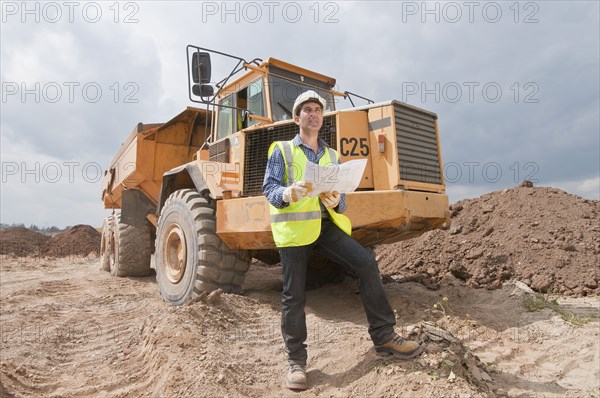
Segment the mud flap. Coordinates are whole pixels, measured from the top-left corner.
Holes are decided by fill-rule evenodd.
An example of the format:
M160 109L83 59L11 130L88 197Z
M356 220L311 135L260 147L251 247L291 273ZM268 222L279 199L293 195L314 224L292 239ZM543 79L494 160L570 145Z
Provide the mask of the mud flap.
M139 189L124 189L122 193L122 201L121 222L125 224L133 226L137 228L144 229L147 222L146 216L149 214L153 214L157 211L155 206Z

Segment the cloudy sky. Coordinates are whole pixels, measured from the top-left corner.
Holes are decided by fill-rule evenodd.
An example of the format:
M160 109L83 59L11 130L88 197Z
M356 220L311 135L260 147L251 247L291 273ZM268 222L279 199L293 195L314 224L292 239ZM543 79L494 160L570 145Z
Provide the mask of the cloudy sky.
M99 226L106 214L100 199L102 172L136 123L165 122L188 106L185 47L188 43L233 54L247 59L275 57L337 78L338 90L349 90L378 101L396 99L438 113L447 189L451 202L514 186L527 177L538 185L557 187L586 198L599 199L600 106L599 99L599 2L591 1L348 2L344 1L304 2L160 2L39 2L2 1L1 45L1 157L2 169L0 222L64 226L82 223ZM213 59L213 79L219 80L230 66Z

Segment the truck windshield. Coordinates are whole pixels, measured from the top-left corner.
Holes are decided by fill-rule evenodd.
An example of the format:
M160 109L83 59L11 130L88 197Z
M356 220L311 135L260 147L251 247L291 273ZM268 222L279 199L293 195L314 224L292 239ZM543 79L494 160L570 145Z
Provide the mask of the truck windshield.
M310 90L316 90L326 101L326 111L334 110L333 96L330 92L311 86L279 77L274 75L269 75L269 84L272 114L273 121L278 121L292 119L292 110L295 99L303 92Z

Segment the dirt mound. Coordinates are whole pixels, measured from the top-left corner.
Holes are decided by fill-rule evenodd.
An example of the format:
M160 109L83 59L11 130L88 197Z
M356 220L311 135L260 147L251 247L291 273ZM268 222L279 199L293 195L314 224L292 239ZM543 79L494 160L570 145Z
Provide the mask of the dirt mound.
M50 237L23 227L12 227L0 231L0 254L5 255L12 254L20 257L30 255L35 256L41 254L44 243Z
M472 287L499 288L506 280L520 280L539 293L552 292L570 296L600 295L598 261L600 253L600 226L599 222L600 202L581 198L558 189L523 185L510 189L486 194L476 199L462 200L451 206L452 224L449 229L431 231L415 239L388 245L381 245L376 250L381 271L385 278L400 281L416 281L435 289L440 279L449 272Z
M90 254L98 255L100 246L101 235L94 227L87 225L75 225L69 229L47 240L43 246L43 251L44 255L56 257L66 257L76 255L86 256Z

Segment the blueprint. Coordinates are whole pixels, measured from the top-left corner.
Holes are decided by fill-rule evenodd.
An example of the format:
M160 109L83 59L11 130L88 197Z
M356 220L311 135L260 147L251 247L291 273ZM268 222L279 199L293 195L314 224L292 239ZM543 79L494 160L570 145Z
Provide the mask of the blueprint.
M304 180L313 184L313 190L309 192L308 197L313 197L321 193L337 191L341 193L348 193L354 191L360 183L368 159L359 159L350 161L340 164L333 164L326 166L321 166L311 162L307 162L304 174Z

